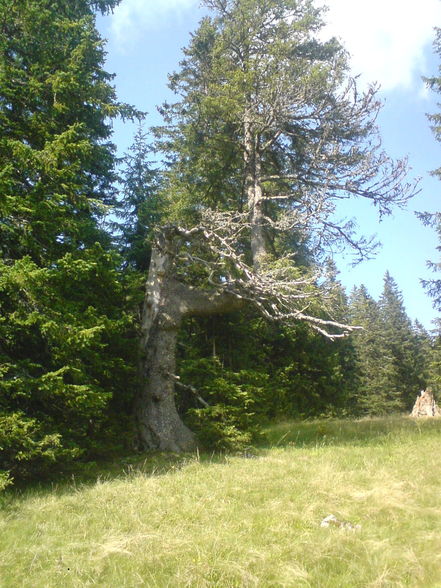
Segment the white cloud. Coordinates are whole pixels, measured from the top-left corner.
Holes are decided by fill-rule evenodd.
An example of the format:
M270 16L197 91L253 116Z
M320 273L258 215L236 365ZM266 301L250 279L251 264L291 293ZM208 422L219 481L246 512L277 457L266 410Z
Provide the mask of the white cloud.
M114 39L118 45L122 48L137 41L142 33L142 31L163 26L165 22L183 17L190 9L198 8L199 0L123 0L119 6L115 9L111 19L111 32Z
M368 82L378 81L385 92L400 87L408 88L415 82L421 87L420 76L426 72L424 52L433 42L435 26L441 26L441 0L420 0L416 2L409 0L327 0L323 2L330 8L325 18L328 23L325 32L340 38L352 57L353 74L362 74L364 80Z
M425 51L433 42L435 26L441 26L441 0L421 0L417 2L409 0L316 0L317 5L326 5L330 8L325 17L327 25L323 34L327 37L334 35L340 38L352 57L352 68L355 75L362 74L362 79L366 82L379 82L384 92L399 88L408 88L416 84L420 94L422 89L421 75L428 73L425 58ZM132 46L139 40L145 31L161 28L198 10L200 0L123 0L111 18L111 35L120 49Z

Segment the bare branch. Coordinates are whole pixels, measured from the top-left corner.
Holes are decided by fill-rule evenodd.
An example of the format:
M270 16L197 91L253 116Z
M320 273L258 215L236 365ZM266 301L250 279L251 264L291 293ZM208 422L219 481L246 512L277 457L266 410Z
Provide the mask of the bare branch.
M197 389L190 385L185 384L180 381L180 377L174 374L168 373L167 374L168 377L173 380L175 385L181 388L189 391L193 394L194 394L196 398L205 408L209 408L210 407L209 403L202 398L197 390Z
M250 225L247 213L213 211L207 208L201 212L202 220L201 224L190 229L178 226L169 226L164 228L172 238L180 240L181 246L177 248L175 256L176 262L192 264L204 269L208 286L212 288L211 292L205 292L201 289L183 285L185 292L176 291L181 301L188 303L191 314L198 314L198 310L206 306L210 312L215 312L216 300L219 300L219 308L224 308L232 298L242 302L246 301L255 306L263 316L270 320L287 322L302 321L309 323L312 328L330 339L345 336L356 328L331 319L325 319L318 317L312 312L312 308L319 308L319 301L323 294L318 287L319 274L301 275L293 263L291 254L272 262L265 263L258 272L246 262L245 255L241 250L245 237ZM295 222L300 226L306 219L300 220L301 214L293 212L292 217L288 215L277 223L267 218L267 222L278 228L291 228Z

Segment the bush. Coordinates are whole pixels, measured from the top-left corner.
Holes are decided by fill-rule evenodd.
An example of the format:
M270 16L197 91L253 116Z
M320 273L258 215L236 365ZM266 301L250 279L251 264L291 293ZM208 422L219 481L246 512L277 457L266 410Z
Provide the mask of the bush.
M9 474L9 472L1 471L0 472L0 494L8 485L12 484L12 480Z
M11 479L7 472L9 472L15 477L23 478L37 473L41 475L48 471L54 463L60 460L67 460L78 456L79 452L77 448L69 449L62 447L59 434L46 434L41 430L41 426L35 419L27 418L21 413L12 413L10 414L0 414L0 487L11 483Z
M199 441L203 448L209 449L233 451L243 450L251 444L253 440L255 432L254 428L247 427L248 430L244 430L240 410L230 406L218 404L204 409L191 409L188 414L188 421L192 430L196 432Z
M185 419L192 430L196 433L201 444L207 449L226 450L240 450L250 445L257 434L258 426L262 419L261 413L262 399L266 394L266 390L268 377L261 373L250 370L243 370L236 372L224 368L217 357L182 361L180 374L181 380L195 388L208 405L203 408L195 405L195 398L181 398L181 404L186 405L187 409Z

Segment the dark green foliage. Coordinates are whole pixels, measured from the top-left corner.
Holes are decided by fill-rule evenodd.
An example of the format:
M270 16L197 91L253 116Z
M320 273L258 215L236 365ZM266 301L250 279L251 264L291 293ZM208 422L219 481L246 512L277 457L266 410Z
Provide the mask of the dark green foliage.
M117 260L98 245L94 248L67 255L51 268L40 268L27 257L0 272L0 330L1 336L0 357L2 376L0 383L0 410L18 412L38 421L40 429L47 434L56 434L61 448L66 445L74 449L73 454L104 448L109 439L107 430L111 406L127 414L134 385L133 360L136 350L132 318L127 308L125 287L115 268ZM64 455L60 448L60 457Z
M135 341L131 314L131 291L120 272L121 260L110 248L110 237L103 229L104 215L114 200L114 146L110 141L112 117L137 115L133 109L116 101L110 75L102 69L105 55L102 41L95 28L93 9L110 10L117 2L31 0L24 2L0 0L0 262L0 410L3 425L0 458L0 467L18 477L31 473L42 473L51 463L94 451L101 451L116 440L126 423L123 418L119 427L109 427L113 413L127 414L134 382L133 370Z
M275 401L275 417L301 417L305 418L317 416L347 415L354 413L354 360L351 342L347 340L332 342L312 332L303 325L289 331L274 348L279 358L278 364L275 370L273 382Z
M369 294L365 286L362 285L352 291L350 301L350 317L353 324L360 326L361 330L352 335L353 342L356 352L356 391L358 407L362 414L379 414L393 410L397 410L397 406L392 405L388 398L388 389L383 389L380 379L380 374L383 364L383 351L382 347L380 311L377 303Z
M427 383L428 367L431 343L428 335L418 322L414 327L406 314L401 294L393 278L387 273L384 279L384 290L378 303L368 293L364 286L354 289L351 296L351 320L364 328L352 336L356 351L357 363L357 400L361 413L374 414L386 414L410 409L418 393Z
M207 448L224 449L241 449L251 444L257 433L259 421L259 415L262 411L262 401L268 379L268 375L250 370L242 370L234 372L223 367L217 356L185 361L182 367L181 377L183 381L190 381L196 387L207 406L190 408L187 412L187 421L203 446Z
M441 398L441 324L438 323L437 333L434 338L431 355L430 354L429 371L429 381L434 391L436 399L439 405Z
M158 226L163 216L163 202L159 192L160 186L159 172L153 168L150 160L151 148L148 143L146 134L140 125L134 139L133 144L123 160L122 185L122 191L116 212L123 222L116 226L121 234L119 241L121 252L126 263L134 269L145 272L149 269L151 242L154 227Z
M345 179L364 166L365 146L378 105L370 93L360 118L345 125L350 99L336 100L346 73L346 56L338 42L318 43L311 36L322 24L312 4L281 0L205 1L208 6L229 8L223 16L204 19L186 51L181 70L170 78L171 86L180 96L178 104L163 106L166 127L155 130L168 164L160 177L150 160L152 151L141 126L123 163L122 192L116 208L122 221L115 236L106 231L106 215L116 204L115 150L111 140L111 120L117 116L141 117L140 113L117 101L109 73L104 72L104 45L95 27L94 10L109 11L119 3L114 0L0 0L0 491L14 478L41 476L62 462L103 453L130 443L132 398L137 383L136 366L138 350L136 312L142 295L140 285L149 266L151 234L159 222L193 222L204 205L223 210L247 210L244 174L244 104L254 106L256 143L260 145L265 214L275 222L291 209L309 213L329 210L310 199L339 168L346 183L335 184L334 191L373 196L362 182L355 187ZM395 283L388 275L380 304L371 299L363 287L355 291L350 306L350 320L366 328L353 338L330 342L302 324L267 323L250 308L230 315L188 320L181 333L178 371L183 387L177 387L179 408L203 445L220 450L244 448L254 442L263 423L271 419L382 412L407 408L427 379L425 357L431 355L431 381L440 384L439 339L432 353L430 339L421 327L410 325ZM329 224L317 239L301 227L289 232L268 228L269 255L295 253L296 277L318 263L311 252L333 241L341 229ZM346 323L349 315L347 300L330 263L325 287L331 297L316 303L315 314ZM180 266L176 275L194 287L207 286L207 272L195 263ZM250 51L238 69L234 45L239 40L239 51ZM388 212L391 201L374 192L382 211ZM274 17L275 28L260 26L262 15ZM237 251L249 257L250 247L243 239ZM288 10L301 20L296 24L283 18ZM280 112L272 119L272 91ZM343 227L344 239L351 240L352 226ZM438 305L439 286L434 282L433 297ZM323 145L325 159L313 157ZM359 255L367 242L357 242ZM273 44L271 30L281 36Z
M10 0L1 0L0 7L2 34L0 38L0 158L2 173L0 177L0 247L4 259L17 259L27 254L36 262L51 262L73 248L83 247L106 238L96 223L114 199L113 187L114 146L110 142L111 127L108 121L118 115L133 115L131 109L116 102L114 90L110 83L112 77L103 70L104 56L103 43L95 28L89 2L79 1L74 3L41 1L17 2Z
M415 332L405 310L402 296L395 281L387 271L384 280L384 289L379 301L380 314L382 322L381 340L383 349L382 367L383 387L389 394L391 398L400 399L402 408L407 410L411 408L417 393L425 386L421 376L424 372L424 364L418 365L417 344Z
M354 410L354 353L351 340L347 339L332 342L313 332L305 325L287 328L267 322L249 309L244 312L204 319L190 319L184 327L179 347L179 373L182 384L193 386L194 390L177 388L180 409L205 445L224 448L247 444L252 440L263 423L276 419L352 414ZM203 406L197 395L210 406Z
M16 412L5 414L0 413L0 435L1 467L13 472L13 477L23 478L37 474L41 475L47 472L53 464L61 459L70 460L78 456L79 452L78 448L62 448L59 434L45 434L41 429L41 425L34 419L27 418L23 413ZM8 479L4 472L0 479L0 491L5 487Z

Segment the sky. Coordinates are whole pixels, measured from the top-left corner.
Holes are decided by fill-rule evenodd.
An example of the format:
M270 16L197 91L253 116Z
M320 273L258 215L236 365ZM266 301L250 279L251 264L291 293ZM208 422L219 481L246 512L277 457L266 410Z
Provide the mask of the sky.
M438 75L439 57L433 53L434 27L441 26L441 0L421 0L417 3L400 0L327 0L326 24L322 37L337 36L350 53L352 74L358 77L362 87L374 82L380 85L379 96L383 102L378 124L385 151L395 159L407 157L410 169L409 179L420 178L420 192L403 211L399 210L380 222L373 208L358 202L341 211L342 216L356 219L363 234L376 235L383 245L375 257L352 268L350 256L337 256L336 261L342 282L349 293L353 286L365 285L376 300L382 294L384 273L389 270L403 294L406 311L412 320L418 319L427 329L433 328L431 321L438 317L419 280L433 276L426 266L426 260L438 261L437 236L433 230L422 225L415 215L415 211L441 211L441 182L430 175L430 171L441 166L441 146L433 137L426 114L438 111L437 101L441 99L426 88L421 76ZM188 45L191 32L195 30L204 13L197 0L122 0L112 15L98 18L98 28L107 41L107 71L116 74L115 84L119 100L127 102L148 113L146 127L162 123L156 107L172 97L167 86L167 75L178 69L183 47ZM114 140L121 155L131 145L136 127L117 121L114 125ZM316 5L323 6L323 0L316 0Z

